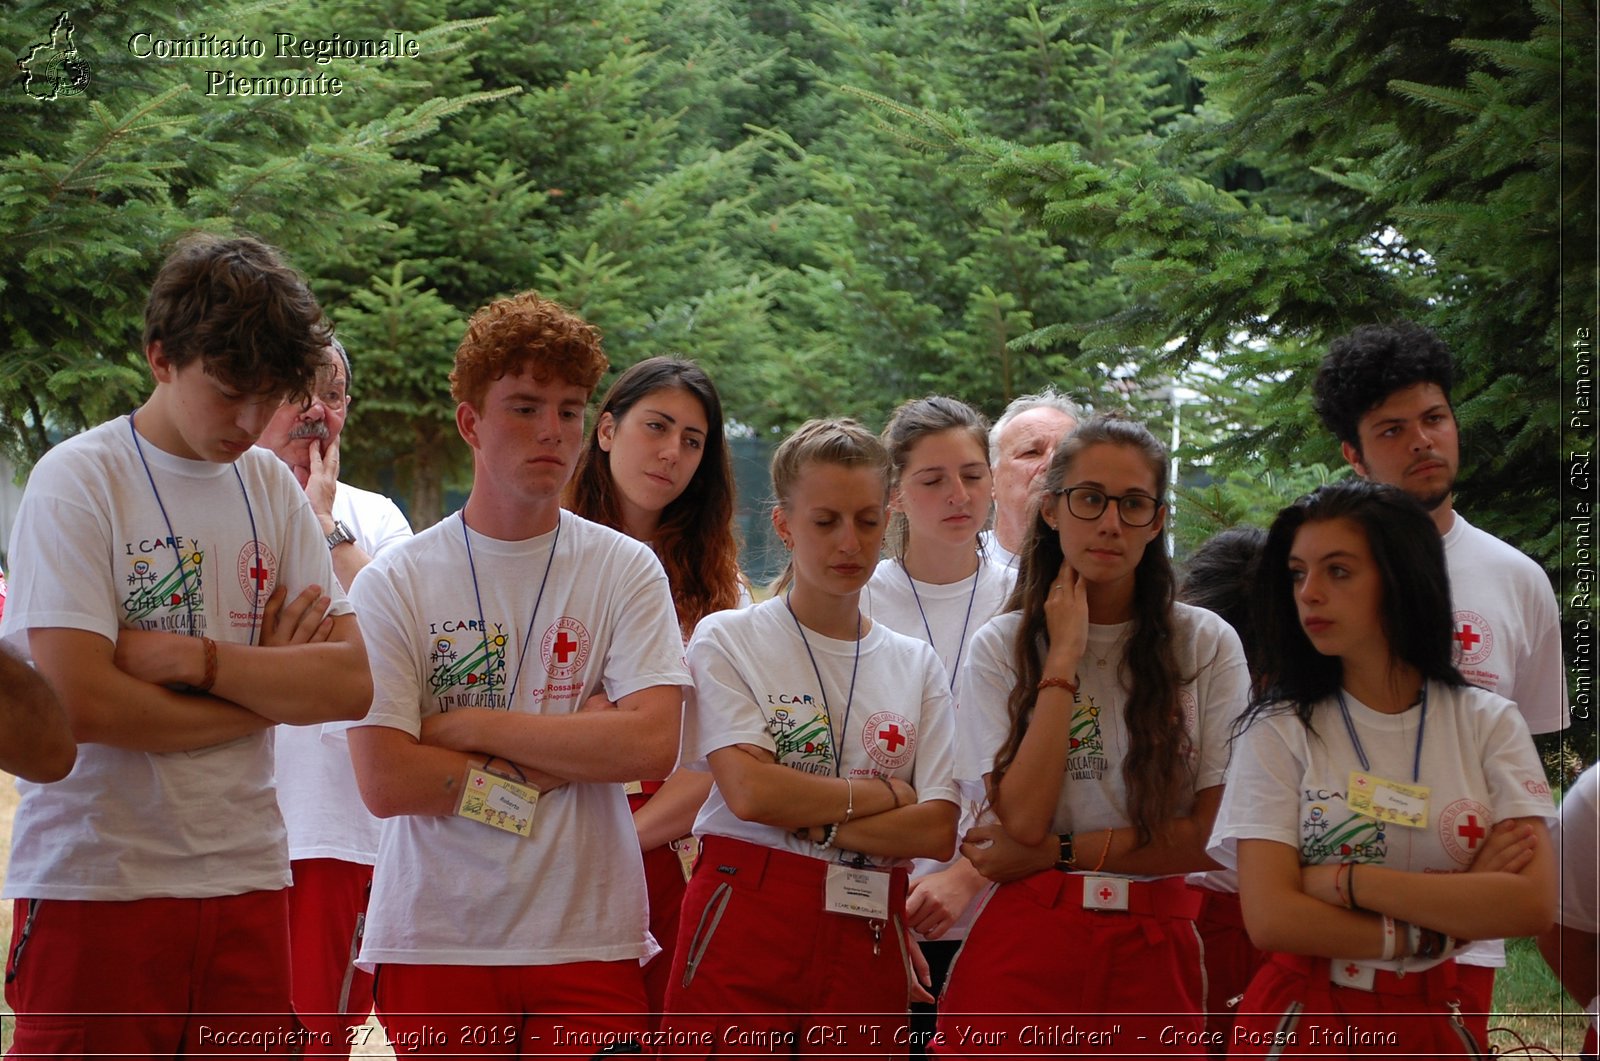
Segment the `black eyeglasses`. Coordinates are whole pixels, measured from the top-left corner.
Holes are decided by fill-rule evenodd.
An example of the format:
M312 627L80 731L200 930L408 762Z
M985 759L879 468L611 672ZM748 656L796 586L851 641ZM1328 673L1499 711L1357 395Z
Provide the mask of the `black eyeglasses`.
M1150 525L1156 518L1161 504L1156 499L1144 494L1131 493L1118 496L1109 495L1095 487L1078 486L1053 491L1059 496L1065 496L1069 513L1077 518L1088 521L1097 520L1103 515L1109 503L1116 502L1120 522L1130 527L1144 527Z

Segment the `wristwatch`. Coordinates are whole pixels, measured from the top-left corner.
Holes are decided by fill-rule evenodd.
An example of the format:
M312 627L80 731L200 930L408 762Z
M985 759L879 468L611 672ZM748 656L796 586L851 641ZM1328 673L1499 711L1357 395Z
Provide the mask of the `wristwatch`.
M330 550L341 544L355 542L355 536L348 526L338 519L334 521L334 529L326 535L326 541Z

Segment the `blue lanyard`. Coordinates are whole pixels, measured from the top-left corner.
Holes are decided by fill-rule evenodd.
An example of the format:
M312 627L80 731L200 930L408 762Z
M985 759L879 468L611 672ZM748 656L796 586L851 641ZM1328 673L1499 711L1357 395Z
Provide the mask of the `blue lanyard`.
M149 484L168 531L168 540L176 557L176 566L188 618L189 637L196 636L194 611L181 551L177 548L175 531L142 449L142 445L134 424L134 413L129 413L130 432L137 454L146 473ZM251 530L251 538L255 553L255 570L262 570L259 538L257 532L249 496L236 462L232 466L242 494ZM251 623L248 644L253 646L257 628L257 608L260 604L260 592L258 583L251 606Z
M558 511L558 522L547 563L519 652L516 669L507 696L507 710L511 708L525 657L545 590L559 541L562 521ZM458 514L463 530L463 536L477 607L485 661L485 688L492 691L491 657L484 613L468 530L462 509Z
M1337 692L1337 700L1346 729L1363 771L1370 772L1371 767L1350 715L1342 689ZM1420 693L1420 710L1419 727L1415 744L1412 783L1419 781L1420 770L1420 758L1425 730L1427 707L1427 682L1424 680Z
M817 680L829 733L835 769L834 777L841 776L842 760L842 749L834 727L831 711L828 705L826 691L820 671L801 624L793 611L790 596L786 594L784 600L807 652ZM845 711L838 733L848 734L848 721L853 701L860 656L862 617L859 608L855 646L855 656Z
M977 569L973 576L973 581L956 655L948 676L949 684L949 691L953 694L961 659L964 652L966 637L975 600L976 591L984 564L981 554ZM929 645L937 651L930 625L914 581L902 559L900 565L905 573L926 632Z

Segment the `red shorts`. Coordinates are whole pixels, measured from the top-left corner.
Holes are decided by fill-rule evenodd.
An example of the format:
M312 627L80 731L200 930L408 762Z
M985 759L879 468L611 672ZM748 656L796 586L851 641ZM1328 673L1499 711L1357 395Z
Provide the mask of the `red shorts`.
M613 1044L636 1040L647 1031L640 968L636 960L584 962L543 966L379 965L375 980L376 1008L395 1053L437 1056L542 1056L588 1058Z
M1378 971L1371 991L1334 984L1330 979L1330 959L1272 954L1254 977L1237 1012L1228 1057L1277 1056L1479 1056L1479 1047L1457 1014L1464 1004L1454 962L1402 976Z
M255 1054L285 1054L295 1045L322 1045L298 1029L291 1014L286 895L281 889L210 898L153 898L125 901L17 900L7 970L6 999L18 1015L11 1057L79 1057L94 1054L149 1056Z
M1238 1001L1246 990L1252 977L1265 960L1265 955L1252 944L1245 929L1238 894L1194 887L1203 902L1195 921L1203 946L1203 959L1206 976L1205 1014L1208 1045L1213 1056L1221 1056L1225 1053Z
M663 1051L677 1057L907 1053L910 951L903 928L907 870L891 871L888 922L823 910L825 881L832 862L714 835L704 839L701 856L687 890L678 945L668 989Z
M372 976L355 968L354 961L359 950L361 926L365 916L373 871L371 866L331 859L313 859L292 861L293 886L288 891L293 1010L304 1027L345 1043L349 1029L364 1024L373 1007Z
M649 930L662 948L661 952L643 967L647 1004L654 1018L652 1024L659 1027L659 1015L664 1009L666 991L679 929L680 912L686 888L686 883L678 850L669 844L643 853L643 858L649 905ZM630 806L635 812L647 802L660 783L645 782L646 794L629 795Z
M1163 1039L1182 1039L1197 1054L1204 1023L1201 1010L1204 993L1199 939L1192 920L1200 900L1179 876L1128 884L1126 910L1086 909L1098 896L1114 897L1117 884L1096 885L1104 878L1047 870L995 889L978 915L965 944L951 968L939 1006L938 1035L931 1047L938 1056L1086 1053L1128 1058L1149 1047L1153 1057L1183 1052L1159 1048Z

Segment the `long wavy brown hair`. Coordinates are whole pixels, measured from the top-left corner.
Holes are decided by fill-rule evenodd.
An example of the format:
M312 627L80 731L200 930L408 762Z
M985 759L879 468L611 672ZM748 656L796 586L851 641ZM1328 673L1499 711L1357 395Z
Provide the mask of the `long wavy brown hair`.
M1184 683L1172 645L1173 570L1160 538L1149 542L1135 570L1134 618L1131 634L1116 675L1129 695L1124 715L1131 747L1121 766L1130 800L1128 809L1142 845L1150 843L1155 826L1176 812L1189 780L1185 754L1189 745L1178 700L1179 687ZM1018 578L1006 610L1020 610L1022 619L1012 651L1017 682L1007 700L1011 726L994 764L994 789L1015 759L1031 717L1049 638L1043 604L1064 561L1059 535L1035 509L1019 558ZM1114 415L1103 415L1082 423L1060 444L1041 480L1040 498L1052 498L1073 481L1076 461L1090 447L1104 444L1133 448L1144 456L1155 475L1155 497L1164 497L1169 476L1167 452L1143 425Z
M734 483L719 394L707 374L695 362L675 357L651 357L627 369L609 388L599 410L619 421L639 402L654 392L673 388L686 391L700 402L708 423L700 465L682 493L664 509L651 542L668 575L680 627L687 635L706 614L738 606L741 575L738 565L738 549L733 527ZM623 526L622 510L610 466L610 455L599 446L599 414L566 495L565 506L579 516L620 530Z

